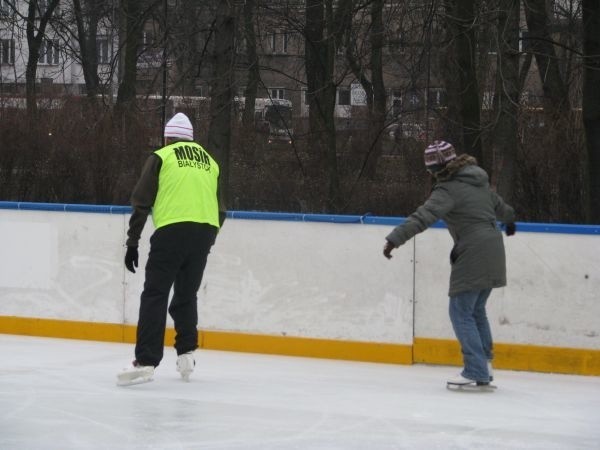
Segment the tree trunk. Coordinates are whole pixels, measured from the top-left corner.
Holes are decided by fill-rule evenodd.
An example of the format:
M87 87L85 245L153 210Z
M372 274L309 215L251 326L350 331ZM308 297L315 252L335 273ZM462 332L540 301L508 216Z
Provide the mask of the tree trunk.
M217 1L215 28L215 36L213 52L213 76L211 82L210 123L208 135L208 150L220 166L219 193L223 204L229 204L229 158L231 142L231 122L232 118L231 111L233 99L234 62L234 45L235 25L233 5L230 1Z
M325 163L326 168L324 181L327 187L325 210L330 212L336 210L340 204L339 185L339 176L337 168L336 141L334 115L336 87L333 81L333 66L334 40L332 35L325 36L326 24L333 25L333 17L331 0L327 0L327 4L322 0L306 0L305 61L307 81L307 94L309 105L309 125L310 129L309 142L310 148L317 160L317 164Z
M561 164L555 164L550 168L554 170L549 176L556 177L563 177L564 182L557 185L550 201L552 206L553 214L565 221L577 221L581 215L581 191L578 184L575 180L579 179L581 170L577 162L581 156L575 146L568 142L566 131L573 126L568 87L565 81L565 77L561 74L558 56L553 42L554 38L550 28L550 13L545 0L527 0L525 9L526 19L529 32L530 49L536 59L539 75L542 83L544 112L544 140L546 157L551 161L558 161L562 159Z
M384 43L384 30L382 18L383 6L383 0L374 0L371 6L371 56L370 61L372 77L373 99L373 106L370 123L371 146L367 160L365 171L368 177L372 179L375 177L376 167L377 163L382 152L382 133L385 124L386 110L386 94L383 77L383 64L382 51Z
M124 52L122 68L122 77L119 85L116 104L117 110L124 110L126 105L135 101L136 91L138 50L141 40L144 20L142 16L142 2L139 0L122 0L121 6L124 21L125 33Z
M60 0L52 0L48 2L46 10L41 14L40 7L37 0L30 0L28 7L28 11L26 23L26 33L29 53L26 65L26 106L29 117L32 118L37 115L37 104L36 81L37 67L41 49L45 35L45 30L50 19Z
M458 96L460 118L462 122L462 139L463 151L476 157L479 161L483 161L481 138L479 91L476 66L476 54L477 42L475 30L475 0L446 0L447 17L448 23L454 42L454 52L456 59L452 67L447 70L458 70Z
M497 179L497 190L510 204L513 196L515 175L515 165L518 143L518 125L517 120L520 88L519 81L519 22L520 0L501 0L499 5L498 30L498 38L499 44L496 75L495 110L497 119L494 128L492 153L494 161L492 166L494 170L490 175Z
M255 0L246 0L244 7L244 29L246 40L246 51L248 66L248 78L244 94L245 100L244 110L242 120L243 127L247 130L253 130L254 124L254 116L255 102L260 75L259 68L259 60L257 55L256 42L256 35L254 27L255 13Z
M95 104L99 85L97 51L96 39L99 16L97 3L90 0L84 0L85 12L82 9L81 0L73 0L73 5L77 31L77 36L79 44L81 61L88 99Z
M588 174L588 221L593 224L600 224L600 3L596 0L583 0L584 63L583 112L583 117L586 139L588 158L587 164Z
M557 55L553 45L548 23L548 12L546 8L546 0L527 0L525 3L525 10L526 18L529 34L528 38L529 42L529 47L534 55L537 63L538 71L542 84L544 96L546 112L555 118L562 113L570 110L567 88L560 73Z

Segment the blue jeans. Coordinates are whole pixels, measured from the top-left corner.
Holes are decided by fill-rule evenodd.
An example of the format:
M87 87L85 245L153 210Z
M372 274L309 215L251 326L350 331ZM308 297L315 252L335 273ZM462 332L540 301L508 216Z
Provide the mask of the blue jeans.
M449 311L450 317L455 334L460 343L463 356L464 369L461 374L464 378L486 382L490 380L486 362L494 357L492 351L493 345L491 332L486 313L486 303L492 289L483 290L462 292L450 298Z

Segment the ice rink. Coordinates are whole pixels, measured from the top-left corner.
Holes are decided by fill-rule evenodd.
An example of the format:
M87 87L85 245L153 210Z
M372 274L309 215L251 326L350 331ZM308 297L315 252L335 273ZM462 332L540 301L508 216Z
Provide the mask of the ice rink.
M183 382L175 370L175 351L169 347L152 383L126 387L115 386L116 373L132 359L133 345L6 335L0 335L0 450L75 449L361 449L600 449L600 378L496 370L495 376L498 389L494 392L450 392L445 387L445 379L457 373L457 367L391 365L200 350L196 355L197 368L190 383Z

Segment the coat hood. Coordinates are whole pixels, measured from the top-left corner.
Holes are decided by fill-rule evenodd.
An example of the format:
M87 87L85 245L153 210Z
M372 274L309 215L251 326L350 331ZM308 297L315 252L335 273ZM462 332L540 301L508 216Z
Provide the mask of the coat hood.
M477 165L477 160L473 157L467 154L462 154L447 164L445 168L436 174L436 180L439 182L455 180L470 184L474 186L484 186L489 184L489 178L486 172Z

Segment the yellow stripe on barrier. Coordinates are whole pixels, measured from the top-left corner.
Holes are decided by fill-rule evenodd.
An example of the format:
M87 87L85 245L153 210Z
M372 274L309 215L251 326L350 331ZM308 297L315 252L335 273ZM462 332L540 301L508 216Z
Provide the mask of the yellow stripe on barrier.
M590 349L582 349L515 344L503 344L499 343L494 345L494 368L501 369L584 375L600 375L600 350ZM421 363L462 366L462 357L457 340L434 339L428 338L415 338L413 346L414 363Z
M205 349L335 359L370 362L405 364L420 363L462 366L462 358L457 341L445 339L415 338L413 345L335 340L271 335L248 334L231 332L199 330L199 346ZM495 344L494 366L498 369L520 370L583 375L600 375L600 350L553 347L513 344ZM136 326L106 323L0 316L0 333L22 335L129 343L135 343ZM174 329L166 329L165 346L172 346L174 342Z
M412 345L382 343L349 341L283 336L248 334L212 331L201 331L201 347L207 349L284 355L373 362L405 364L412 364Z
M92 340L114 342L135 342L135 328L134 326L133 339L131 341L131 333L126 329L130 326L120 324L102 323L35 318L29 318L5 316L0 316L0 333L35 336L88 340Z

